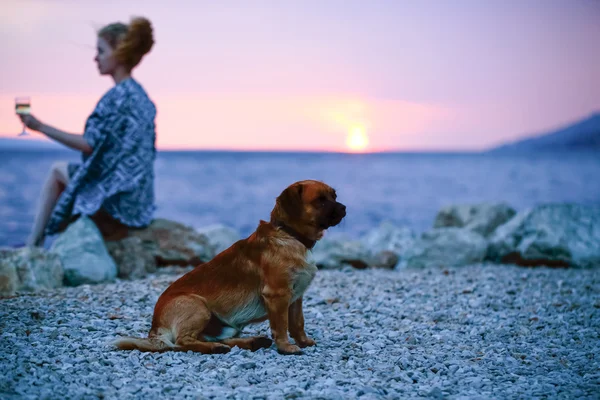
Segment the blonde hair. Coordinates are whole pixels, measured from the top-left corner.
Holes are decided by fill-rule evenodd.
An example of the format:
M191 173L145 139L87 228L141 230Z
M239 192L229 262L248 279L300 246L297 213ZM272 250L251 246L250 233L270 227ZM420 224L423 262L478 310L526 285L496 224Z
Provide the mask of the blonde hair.
M106 40L113 49L116 60L123 65L130 71L139 64L144 55L148 53L154 44L153 31L152 25L148 19L141 17L134 17L128 25L119 22L110 24L99 30L98 36Z

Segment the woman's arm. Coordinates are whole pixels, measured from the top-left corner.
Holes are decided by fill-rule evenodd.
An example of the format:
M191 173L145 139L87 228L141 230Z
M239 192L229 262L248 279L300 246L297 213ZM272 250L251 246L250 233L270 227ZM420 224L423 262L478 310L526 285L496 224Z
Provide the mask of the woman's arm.
M73 149L78 150L86 154L91 154L93 150L91 146L87 142L81 134L74 134L63 131L45 124L42 124L39 130L48 137L64 145Z
M32 114L27 115L19 115L22 121L29 129L43 133L48 137L66 146L84 153L84 154L88 154L92 153L93 149L84 138L83 135L69 133L45 124L35 118Z

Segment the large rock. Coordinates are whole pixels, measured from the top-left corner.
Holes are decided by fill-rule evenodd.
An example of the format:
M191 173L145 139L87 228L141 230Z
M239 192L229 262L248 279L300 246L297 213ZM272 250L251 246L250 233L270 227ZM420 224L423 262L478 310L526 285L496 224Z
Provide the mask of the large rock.
M404 226L400 227L396 226L389 222L386 221L381 223L378 227L371 230L361 238L361 241L371 254L376 254L385 251L391 251L400 255L402 254L413 245L417 237L414 231L409 228Z
M458 266L478 263L483 261L486 254L487 242L485 238L480 234L467 229L457 228L439 228L423 233L421 236L402 256L399 264L399 268L417 268Z
M137 237L128 237L118 241L107 241L105 244L110 255L117 265L117 276L122 279L139 279L144 277L149 273L155 272L157 268L157 263L153 251L153 247L145 245L141 238Z
M129 237L138 237L142 242L144 247L155 258L157 266L175 265L186 266L190 265L194 266L207 261L213 258L215 254L207 237L190 227L180 223L164 219L155 219L148 228L133 230L129 231Z
M313 259L318 267L324 269L334 269L349 265L361 269L369 267L394 269L397 265L401 255L409 249L416 240L416 234L408 228L395 226L389 222L384 222L379 226L370 231L358 240L352 240L340 235L332 238L327 237L317 242L313 250Z
M529 209L519 213L507 223L497 228L490 240L487 256L490 261L530 266L541 265L563 267L600 267L600 206L587 206L572 204L548 204Z
M10 259L12 255L9 249L0 249L0 296L9 296L14 295L18 288L20 284L15 265Z
M482 203L483 204L463 205L453 205L442 208L438 213L434 222L434 228L451 227L455 227L468 229L487 237L491 235L497 227L507 222L516 214L515 210L505 203L494 204Z
M102 235L94 223L89 218L82 216L73 223L62 233L58 236L49 250L59 256L64 270L64 281L66 285L73 286L114 281L117 275L117 268L106 248Z
M0 295L7 296L13 295L18 291L33 291L56 288L62 286L64 277L62 264L58 255L46 251L40 248L23 248L19 249L0 249Z
M363 269L369 267L370 258L370 254L360 241L352 241L338 236L338 238L324 238L318 241L312 251L312 259L319 269L333 269L340 268L345 265L350 265L356 268Z
M394 225L388 221L386 221L370 231L361 238L361 243L369 254L368 264L373 267L380 268L395 268L404 253L413 246L417 238L415 232L409 228L404 226L400 227Z
M206 237L209 245L214 255L216 255L228 248L241 238L239 233L233 228L220 224L214 224L196 230Z
M395 269L399 262L400 256L396 253L388 250L384 250L375 254L370 257L369 262L369 266L376 268L389 269Z

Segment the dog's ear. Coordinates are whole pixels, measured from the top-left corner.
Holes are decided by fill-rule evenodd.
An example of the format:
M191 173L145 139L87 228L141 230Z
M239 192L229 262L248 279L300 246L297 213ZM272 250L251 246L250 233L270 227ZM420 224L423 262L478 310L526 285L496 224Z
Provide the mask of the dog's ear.
M295 184L285 189L278 198L277 201L278 205L281 209L288 217L293 219L301 217L303 209L303 203L302 199L303 185L301 184Z

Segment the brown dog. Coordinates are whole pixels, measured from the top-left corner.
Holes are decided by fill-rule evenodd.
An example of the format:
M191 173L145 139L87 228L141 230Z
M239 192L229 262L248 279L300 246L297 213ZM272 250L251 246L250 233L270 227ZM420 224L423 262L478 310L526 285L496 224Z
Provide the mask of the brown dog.
M245 239L238 241L207 263L197 267L171 284L159 298L155 307L151 330L147 338L121 338L115 342L116 347L125 350L137 349L141 351L195 351L203 353L227 353L232 346L253 350L270 347L273 341L265 336L244 338L237 337L246 324L269 320L272 336L279 352L285 354L301 354L300 347L314 346L315 342L305 334L302 304L302 297L318 269L306 259L308 252L323 235L324 230L340 223L346 214L344 205L336 201L336 193L330 186L317 181L308 180L295 183L285 189L277 199L269 223L261 220L255 232ZM296 344L289 343L288 330Z

